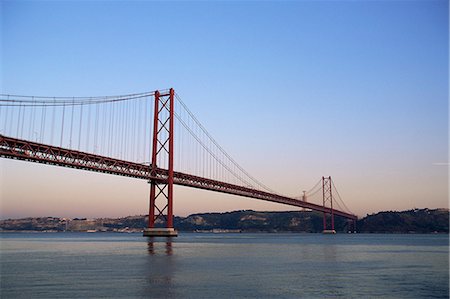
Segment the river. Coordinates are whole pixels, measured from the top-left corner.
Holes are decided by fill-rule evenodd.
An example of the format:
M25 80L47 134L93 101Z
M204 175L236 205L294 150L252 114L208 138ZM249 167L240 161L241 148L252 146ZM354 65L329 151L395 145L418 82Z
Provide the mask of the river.
M316 298L331 297L350 298L373 297L396 298L449 298L449 236L437 234L420 235L416 234L339 234L333 235L311 234L279 234L260 233L246 234L180 233L179 237L171 239L162 238L154 239L144 238L140 234L99 233L0 233L1 298L265 298Z

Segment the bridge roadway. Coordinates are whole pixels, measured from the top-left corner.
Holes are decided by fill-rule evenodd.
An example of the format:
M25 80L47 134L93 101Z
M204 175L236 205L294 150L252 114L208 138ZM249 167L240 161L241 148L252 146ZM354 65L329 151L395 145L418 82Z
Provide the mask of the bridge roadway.
M30 141L18 139L0 135L0 157L66 167L111 174L147 180L154 180L162 183L167 180L168 170L159 168L151 175L151 170L149 165L131 162L64 148L52 146ZM310 209L331 214L331 209L323 206L276 194L266 192L250 188L209 179L179 172L174 172L174 184L184 186L241 196L273 202ZM341 216L353 220L357 220L357 216L339 210L333 209L334 215Z

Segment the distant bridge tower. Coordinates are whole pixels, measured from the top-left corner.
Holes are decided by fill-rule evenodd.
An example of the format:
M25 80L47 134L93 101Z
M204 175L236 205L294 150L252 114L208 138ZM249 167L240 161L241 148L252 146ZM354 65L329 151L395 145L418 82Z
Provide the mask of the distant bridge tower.
M332 234L336 233L334 226L334 219L333 202L332 185L332 181L331 176L327 177L322 177L322 181L323 201L323 206L325 207L328 202L330 203L331 219L331 229L327 229L327 213L323 211L323 233L328 234Z
M306 194L306 191L302 191L303 193L302 197L302 201L307 202L308 202ZM301 209L304 211L306 211L310 209L304 208Z
M144 229L144 236L177 236L177 232L173 228L173 206L174 160L174 90L170 89L169 93L160 94L160 91L155 91L154 100L154 113L153 136L152 152L151 171L150 190L150 195L148 228ZM166 228L155 228L155 221L164 218L166 224ZM162 175L157 173L158 166L168 170L167 175ZM159 160L163 165L157 165ZM160 198L160 202L156 202Z

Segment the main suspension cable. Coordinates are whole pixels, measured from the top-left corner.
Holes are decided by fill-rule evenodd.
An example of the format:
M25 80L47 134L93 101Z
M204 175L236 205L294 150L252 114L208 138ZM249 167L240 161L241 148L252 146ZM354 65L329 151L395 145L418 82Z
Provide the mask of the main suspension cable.
M201 130L219 150L219 151L223 153L228 160L246 176L260 187L272 193L277 194L277 192L276 192L259 181L242 168L220 145L217 142L200 122L195 116L188 108L187 106L181 99L177 93L175 93L175 96L178 101L182 106L188 114L194 121Z

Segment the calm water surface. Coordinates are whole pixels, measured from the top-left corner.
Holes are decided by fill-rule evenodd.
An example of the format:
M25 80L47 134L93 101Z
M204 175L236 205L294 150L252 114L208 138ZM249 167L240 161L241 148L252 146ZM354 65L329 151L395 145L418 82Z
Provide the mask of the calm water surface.
M342 234L332 235L310 234L204 234L184 233L172 240L164 238L152 240L137 234L101 233L54 233L26 234L0 233L1 298L232 298L241 297L270 298L274 297L285 298L337 297L348 298L374 297L405 298L449 298L449 245L448 235L386 235Z

